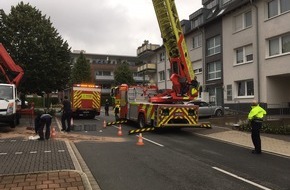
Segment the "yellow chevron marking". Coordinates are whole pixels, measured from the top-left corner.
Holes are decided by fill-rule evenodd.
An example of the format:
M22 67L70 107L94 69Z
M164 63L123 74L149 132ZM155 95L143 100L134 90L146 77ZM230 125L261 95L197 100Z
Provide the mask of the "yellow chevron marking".
M129 131L129 134L139 133L146 132L154 131L156 129L153 127L151 128L144 128L140 129L132 130Z

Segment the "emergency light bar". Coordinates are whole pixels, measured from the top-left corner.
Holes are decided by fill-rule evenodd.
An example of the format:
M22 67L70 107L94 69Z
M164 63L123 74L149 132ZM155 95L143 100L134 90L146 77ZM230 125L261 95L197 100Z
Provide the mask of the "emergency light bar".
M90 84L74 84L74 86L79 87L93 88L99 88L101 87L96 85Z

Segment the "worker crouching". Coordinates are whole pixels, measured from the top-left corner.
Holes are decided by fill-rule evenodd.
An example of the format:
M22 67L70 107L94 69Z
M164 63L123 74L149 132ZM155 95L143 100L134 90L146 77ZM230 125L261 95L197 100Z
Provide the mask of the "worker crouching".
M50 137L50 128L52 121L52 116L49 114L46 113L42 114L38 114L38 115L35 121L35 125L36 129L35 130L37 131L40 138L37 140L44 140L44 138L48 140ZM44 131L44 126L45 128L45 134Z

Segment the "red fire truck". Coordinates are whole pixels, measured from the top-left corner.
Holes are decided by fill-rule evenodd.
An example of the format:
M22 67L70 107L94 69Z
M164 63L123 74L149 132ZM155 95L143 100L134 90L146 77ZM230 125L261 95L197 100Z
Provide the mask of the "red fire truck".
M73 116L74 118L81 117L95 118L95 116L100 115L101 103L101 87L93 84L75 84L70 88L69 88L64 91L64 95L68 96L70 101L72 102L72 106Z
M120 107L120 119L124 119L138 122L140 129L130 131L129 134L155 130L156 128L169 127L176 127L180 128L187 127L202 127L211 128L210 123L198 123L198 106L194 105L188 105L181 103L183 102L196 99L198 92L198 83L195 77L182 30L179 20L174 0L152 0L165 48L170 62L171 72L172 89L167 89L162 93L157 93L158 88L151 86L128 86L127 84L123 84L112 89L111 95L114 97L115 101Z

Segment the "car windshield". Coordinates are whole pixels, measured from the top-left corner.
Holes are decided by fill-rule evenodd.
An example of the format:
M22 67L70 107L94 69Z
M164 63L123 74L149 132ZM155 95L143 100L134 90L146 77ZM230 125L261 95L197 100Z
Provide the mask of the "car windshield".
M13 88L10 86L0 86L0 99L13 99Z

